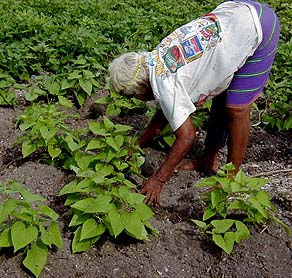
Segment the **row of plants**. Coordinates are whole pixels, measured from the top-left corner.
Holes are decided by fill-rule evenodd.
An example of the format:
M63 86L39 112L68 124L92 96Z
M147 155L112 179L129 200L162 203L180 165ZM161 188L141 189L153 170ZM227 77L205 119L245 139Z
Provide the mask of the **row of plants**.
M72 130L67 123L69 119L77 116L64 111L64 107L57 103L47 104L35 103L27 108L19 117L18 124L22 134L16 142L22 146L22 157L27 158L37 153L42 161L61 167L75 174L75 178L61 189L58 195L65 197L64 205L68 207L68 213L71 217L71 221L66 228L73 232L72 253L85 252L103 236L117 237L125 233L129 236L139 240L148 240L149 233L155 235L158 231L149 223L154 214L151 208L144 203L145 196L139 193L136 186L131 180L131 174L140 175L140 167L144 162L144 158L140 149L135 143L136 139L134 135L129 136L132 126L116 124L104 116L101 121L89 121L87 128ZM202 220L192 220L218 246L229 255L233 250L234 244L249 238L251 227L255 225L265 225L271 220L281 224L289 236L290 231L288 226L277 217L277 211L270 201L270 195L261 188L267 183L266 179L246 177L241 170L233 179L229 173L234 169L233 165L225 165L216 175L202 180L196 185L209 188L204 194L205 207ZM15 253L21 250L25 253L24 266L38 278L46 263L48 251L53 248L62 248L62 238L58 224L59 215L46 204L46 200L40 196L29 192L27 188L17 182L9 182L0 185L0 190L5 201L0 206L0 248L13 248Z
M23 158L31 159L34 154L41 162L52 164L74 174L75 178L61 189L58 195L65 198L64 204L68 209L71 220L67 228L73 232L72 249L73 253L86 251L104 235L112 237L116 237L124 233L138 240L147 240L149 233L156 234L155 228L149 222L153 215L153 210L144 203L145 196L139 193L136 185L131 180L131 175L140 175L140 167L144 162L142 151L135 143L136 137L130 134L132 127L127 125L115 124L106 116L100 121L89 121L88 127L80 129L71 129L68 122L77 115L64 110L66 107L56 103L43 104L35 103L25 109L18 119L18 126L22 133L18 138L16 144L21 145L22 154ZM46 262L48 250L54 245L60 249L62 240L58 226L58 214L44 204L46 200L42 197L29 192L24 186L16 182L9 182L0 188L4 198L4 202L0 207L0 248L14 247L14 253L22 249L27 254L22 264L37 277L41 274Z

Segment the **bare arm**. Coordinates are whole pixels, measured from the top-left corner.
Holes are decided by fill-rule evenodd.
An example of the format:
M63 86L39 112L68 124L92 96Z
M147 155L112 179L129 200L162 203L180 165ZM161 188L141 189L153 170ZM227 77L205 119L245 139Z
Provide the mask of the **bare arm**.
M194 126L190 117L183 123L183 125L176 130L176 140L174 144L171 149L167 158L161 166L159 170L148 179L144 183L141 192L146 194L146 203L151 204L158 204L159 200L160 193L164 184L169 178L171 176L174 169L178 164L185 156L191 147L195 138L195 130Z
M164 115L162 110L158 109L157 109L150 122L147 128L144 132L140 137L138 141L138 143L140 147L144 147L157 135L158 135L167 124L168 123L167 120Z
M176 138L175 142L170 151L167 158L163 164L161 166L157 173L162 180L166 180L171 176L174 169L182 160L190 149L194 141L195 137L195 128L192 121L190 117L183 123L184 124L175 131Z

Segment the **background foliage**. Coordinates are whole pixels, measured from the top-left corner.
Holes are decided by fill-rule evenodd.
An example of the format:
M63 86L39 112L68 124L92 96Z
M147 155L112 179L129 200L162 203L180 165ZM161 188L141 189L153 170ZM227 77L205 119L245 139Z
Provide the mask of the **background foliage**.
M114 1L86 0L78 1L68 0L64 1L32 0L23 1L19 0L14 1L2 0L0 4L0 105L16 105L13 88L21 88L20 84L27 86L34 76L47 75L53 76L51 82L33 88L29 85L30 90L29 101L35 101L39 96L51 94L54 100L59 100L56 96L73 94L81 106L84 102L86 97L104 86L107 67L112 58L121 53L134 50L151 50L168 34L179 26L200 15L213 9L220 1L202 1L198 2L166 0L158 1L151 0L125 1ZM282 30L278 53L273 69L273 74L266 90L266 94L261 97L258 108L263 111L261 121L265 123L270 127L282 130L290 129L292 125L291 103L292 99L291 84L291 34L292 30L291 15L291 10L287 1L268 0L268 2L276 11L281 20Z

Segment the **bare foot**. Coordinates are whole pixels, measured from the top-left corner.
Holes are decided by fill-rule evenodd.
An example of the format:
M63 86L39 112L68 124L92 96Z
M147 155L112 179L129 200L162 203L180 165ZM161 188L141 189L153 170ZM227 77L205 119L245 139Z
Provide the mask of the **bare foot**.
M184 159L176 166L175 171L185 170L187 171L191 171L195 170L201 172L209 174L214 174L216 173L218 169L216 165L210 166L209 166L207 162L203 160Z

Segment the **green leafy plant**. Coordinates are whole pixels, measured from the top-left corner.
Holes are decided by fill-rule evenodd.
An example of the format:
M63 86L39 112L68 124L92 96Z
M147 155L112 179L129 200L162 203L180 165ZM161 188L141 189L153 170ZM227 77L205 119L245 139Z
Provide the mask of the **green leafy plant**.
M28 89L28 91L25 95L26 100L33 102L42 99L46 99L60 102L60 103L68 108L72 108L73 104L69 99L75 98L76 102L81 106L85 103L87 96L92 96L95 90L101 87L97 79L101 72L105 70L103 67L90 58L85 58L84 56L80 56L76 59L72 59L69 64L65 68L69 71L60 74L48 75L48 74L36 76L34 81Z
M16 104L16 96L15 92L8 91L4 91L0 89L0 105L6 106L10 106Z
M62 248L63 242L57 220L59 216L55 211L45 204L46 199L39 195L31 193L27 188L18 182L12 181L13 182L0 183L0 189L1 195L4 200L0 207L0 248L13 248L14 253L21 251L25 253L25 257L22 264L35 275L34 276L39 277L46 263L49 249L52 249L53 247Z
M85 145L84 141L81 140L79 136L74 135L74 132L70 129L65 121L76 116L65 113L61 110L61 106L57 104L34 104L29 107L19 116L18 121L20 130L24 133L17 139L17 143L22 145L22 154L24 158L39 150L45 149L47 153L52 160L58 158L63 161L70 157L72 151Z
M136 98L128 98L124 97L121 95L114 92L111 92L109 96L98 98L95 102L95 103L102 104L106 105L106 110L105 114L108 116L117 116L121 114L121 113L126 114L130 113L128 112L135 109L146 110L146 107L145 102L141 101Z
M235 167L231 164L227 164L220 169L216 175L206 178L199 182L196 186L209 188L204 194L204 201L206 205L204 211L202 220L192 220L199 228L206 233L212 235L212 239L217 246L224 250L227 254L231 254L235 243L239 243L244 240L250 237L250 232L248 224L259 225L265 224L271 220L280 224L285 230L288 235L290 235L289 227L277 217L276 210L270 200L269 194L265 191L261 189L268 181L262 178L249 178L240 170L237 175L233 178L230 173Z
M102 122L89 122L89 128L96 137L89 141L86 147L87 155L76 151L73 162L71 161L70 167L76 174L77 178L68 184L58 194L67 196L65 204L71 207L73 216L69 225L76 228L72 245L73 252L80 252L88 250L106 231L112 236L116 237L124 232L133 237L140 240L148 239L148 228L152 233L156 232L149 221L153 215L152 210L143 202L145 196L137 192L136 186L126 177L131 173L139 174L139 167L144 163L144 157L140 155L139 149L135 144L135 140L127 134L132 127L119 124L115 124L107 118L105 116Z

